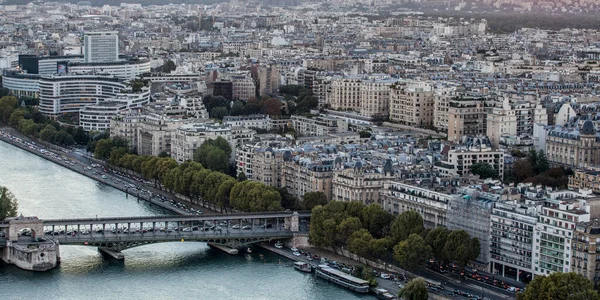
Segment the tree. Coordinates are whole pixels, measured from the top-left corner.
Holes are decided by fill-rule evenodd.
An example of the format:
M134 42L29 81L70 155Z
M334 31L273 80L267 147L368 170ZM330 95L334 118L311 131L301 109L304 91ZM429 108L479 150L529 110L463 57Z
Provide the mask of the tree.
M436 259L444 261L446 260L443 250L447 240L447 238L451 231L448 229L443 227L439 227L429 231L425 239L426 243L432 248L433 254Z
M17 217L18 204L16 199L12 193L4 186L0 186L0 221L9 217Z
M391 229L391 235L396 244L397 243L404 240L409 236L414 233L420 234L424 229L423 220L421 216L418 212L410 210L404 212L400 215L392 222Z
M373 240L372 236L367 229L362 228L352 234L348 240L348 250L351 252L363 257L371 257L371 245Z
M467 232L463 230L457 230L453 231L448 235L446 243L444 247L444 256L449 260L454 262L462 267L466 265L471 261L476 259L479 254L479 249L474 249L474 247L479 248L479 242L473 242Z
M593 285L585 276L574 273L563 273L558 272L550 274L549 276L536 276L528 285L524 292L517 294L517 300L540 300L553 299L576 300L582 299L595 300L600 300L600 297L594 289Z
M210 110L210 117L213 118L217 119L222 120L224 116L228 115L228 112L227 107L221 106L217 106L219 107L214 107L214 108Z
M376 204L371 204L362 209L362 222L364 226L373 236L380 237L384 236L386 229L393 220L393 216L389 213Z
M231 147L227 141L221 137L219 137L214 140L210 139L204 142L199 148L194 151L194 161L201 163L205 167L214 171L218 171L226 174L229 170L229 160L231 153Z
M322 192L307 192L309 193L305 193L303 199L301 203L302 207L302 209L307 210L311 210L318 205L323 205L327 204L327 200L326 195Z
M40 132L40 139L41 139L48 142L53 142L57 133L57 131L55 127L49 124L48 123Z
M336 242L343 244L347 243L350 236L355 232L362 228L362 224L359 218L354 217L350 217L343 220L337 227L337 237Z
M539 150L539 152L537 156L536 165L536 171L539 173L543 173L549 170L549 163L543 151L544 150Z
M363 211L365 207L365 206L362 202L358 201L351 201L346 203L346 209L345 209L349 217L350 216L361 218L363 217Z
M282 104L280 100L274 98L270 98L268 99L260 102L263 108L264 113L271 116L280 116L281 114L281 110Z
M489 164L484 162L482 162L471 165L470 169L472 174L479 175L481 179L493 178L497 178L498 174L496 170Z
M430 259L432 256L432 249L419 234L411 234L407 239L397 244L394 248L394 259L407 269L413 271Z
M96 146L94 152L94 157L98 159L104 159L108 158L112 149L113 145L111 140L109 139L100 139L96 144ZM49 125L47 125L45 129L43 131L47 129ZM40 135L42 135L42 132L40 132Z
M373 256L380 259L385 259L389 257L390 250L393 245L393 241L389 238L385 237L387 238L374 239L371 245L371 251Z
M231 115L233 116L237 116L242 115L244 106L244 104L243 102L238 100L239 101L235 101L231 109Z
M229 101L225 98L221 96L207 96L203 98L203 103L208 112L212 112L213 108L219 107L223 107L228 108L229 106Z
M405 287L400 290L399 295L400 298L408 300L428 300L428 294L425 280L422 278L417 278L410 281Z
M246 174L244 172L240 172L237 176L237 178L236 178L238 182L240 182L248 180Z
M513 171L514 173L516 182L521 182L531 177L535 176L535 172L533 168L533 167L528 159L521 159L516 161L513 167Z

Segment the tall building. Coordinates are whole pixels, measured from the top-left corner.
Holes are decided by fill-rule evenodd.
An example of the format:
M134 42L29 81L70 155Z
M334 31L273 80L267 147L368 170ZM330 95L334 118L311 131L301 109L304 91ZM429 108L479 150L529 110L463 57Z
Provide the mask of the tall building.
M259 96L271 95L275 95L278 93L280 82L280 75L277 64L271 64L269 65L261 66L259 69Z
M497 202L491 213L491 228L490 263L491 272L506 277L519 281L527 281L533 279L533 244L538 212L535 203L528 205L524 204L520 204L515 201L504 201Z
M86 63L105 62L113 62L118 60L119 50L118 52L119 42L118 32L110 31L105 32L86 32L84 36L84 60Z
M569 272L573 271L571 263L571 248L575 226L580 222L590 222L590 213L592 205L585 199L558 199L556 200L546 200L538 217L534 247L534 271L536 275L548 275L555 272Z
M459 96L451 99L448 104L447 116L448 140L451 141L460 141L465 136L473 136L482 135L487 133L486 111L486 98L477 96Z
M395 84L391 86L389 111L391 121L406 125L417 127L432 125L434 116L434 101L433 88L428 82L415 82L401 83Z

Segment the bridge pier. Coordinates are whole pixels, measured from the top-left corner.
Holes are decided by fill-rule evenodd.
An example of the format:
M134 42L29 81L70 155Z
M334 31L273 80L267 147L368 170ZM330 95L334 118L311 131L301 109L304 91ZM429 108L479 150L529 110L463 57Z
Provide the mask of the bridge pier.
M206 243L211 247L213 247L220 250L225 252L231 255L236 255L239 253L238 249L227 247L228 246L219 245L212 243Z
M117 260L124 260L124 254L121 252L116 251L106 248L102 247L98 247L98 251L111 257Z

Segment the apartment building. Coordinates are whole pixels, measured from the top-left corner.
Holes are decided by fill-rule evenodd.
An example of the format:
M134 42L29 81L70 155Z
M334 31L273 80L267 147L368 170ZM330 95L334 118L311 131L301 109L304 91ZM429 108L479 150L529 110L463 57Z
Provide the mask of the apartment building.
M120 137L128 141L128 145L131 151L132 150L137 147L138 143L137 137L138 137L137 131L138 123L142 120L143 116L141 115L139 110L131 110L127 111L121 111L112 117L109 124L110 132L110 137Z
M592 121L586 120L580 130L572 128L566 128L557 126L550 130L546 139L546 157L551 164L555 165L579 168L587 168L595 165L600 162L600 152L598 149L598 143L596 139L596 131Z
M144 114L136 124L137 128L137 153L140 155L150 155L157 156L163 152L170 155L171 149L171 141L172 135L180 126L184 125L184 119L174 118L156 114Z
M523 204L516 201L498 201L492 209L490 221L491 234L490 257L490 273L497 274L518 281L528 281L533 279L534 270L533 263L533 247L538 213L537 209L539 206L535 202L531 202Z
M442 174L464 176L470 174L470 169L472 165L479 163L488 163L497 171L499 178L503 178L504 170L504 152L495 150L494 151L488 139L484 137L478 138L466 138L464 143L455 149L449 150L447 160L437 163L435 168L439 170Z
M396 82L396 79L358 76L351 76L347 77L335 78L331 81L326 97L326 102L332 110L349 110L354 111L365 117L374 118L387 117L389 113L389 104L390 86Z
M230 79L232 84L232 100L247 101L249 98L256 97L256 85L249 72L243 73L238 73L231 75Z
M486 111L487 112L486 98L478 96L472 96L463 95L452 98L449 102L448 105L447 119L448 123L448 141L460 141L466 136L474 136L483 135L487 133Z
M439 131L447 133L448 129L448 107L450 99L452 98L457 88L453 86L439 86L434 88L434 117L433 126Z
M180 163L184 162L188 160L193 160L194 151L209 139L214 139L221 137L228 141L233 149L235 148L235 144L231 128L214 122L208 122L204 123L191 123L185 124L177 128L172 134L170 146L170 156Z
M423 218L425 227L430 228L447 227L447 214L452 193L450 188L440 186L436 184L432 186L431 181L418 180L412 180L402 181L392 180L385 183L383 188L380 193L380 197L383 209L396 216L410 210L418 212Z
M264 96L275 95L278 93L280 82L280 75L277 64L270 64L268 65L261 65L258 70L259 82L259 96Z
M571 271L584 276L593 283L596 288L600 285L600 249L597 247L600 240L600 222L596 219L589 222L583 222L576 225L572 242L572 252Z
M354 167L347 168L334 171L332 182L332 200L342 201L346 202L353 201L358 201L367 205L372 204L380 204L380 191L383 187L386 181L393 178L393 170L391 165L391 161L388 161L389 165L381 171L374 168L363 167L362 162L350 162L350 164L354 163Z
M590 221L591 206L586 199L560 199L552 200L548 199L543 203L536 227L536 233L534 245L534 273L537 275L548 275L554 272L569 272L574 271L572 264L572 247L574 236L574 231L578 223Z
M291 116L292 126L298 136L321 136L340 132L338 133L344 132L348 130L348 123L342 119L335 118L323 116L308 116L294 115Z
M389 112L391 85L398 81L395 79L371 79L362 81L360 88L360 107L358 111L362 116L373 118L381 118L389 116Z
M268 115L256 114L258 115L236 116L225 116L223 119L223 124L228 125L234 127L240 127L260 129L267 130L271 130L272 126L271 120Z
M581 189L588 189L592 190L592 192L596 194L600 194L600 172L596 170L592 171L582 170L574 170L574 174L571 176L569 176L569 180L568 187L570 189L576 190Z
M412 81L410 82L400 82L391 86L390 97L390 120L397 123L410 126L419 127L428 126L433 124L434 112L434 102L433 87L428 82L422 82Z
M354 76L356 77L345 77L332 79L330 86L330 91L326 97L326 102L332 110L346 110L359 111L361 106L361 84L363 80L363 77Z
M301 156L289 158L285 160L282 168L281 179L281 186L286 188L289 193L301 200L306 192L322 192L326 195L328 200L331 198L332 191L333 166L334 168L333 160L317 160L313 161L310 157Z

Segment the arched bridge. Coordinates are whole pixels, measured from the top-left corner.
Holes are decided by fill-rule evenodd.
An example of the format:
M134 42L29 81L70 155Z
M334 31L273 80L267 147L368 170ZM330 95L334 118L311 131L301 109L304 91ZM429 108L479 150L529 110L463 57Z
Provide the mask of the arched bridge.
M6 237L0 237L0 248L6 247L11 249L4 249L3 259L9 263L14 263L8 255L18 248L37 249L41 249L37 259L45 259L42 250L55 249L57 262L59 258L58 245L77 245L94 246L104 251L108 250L114 254L126 249L142 245L161 242L188 241L206 242L220 247L235 248L258 242L291 238L296 233L307 231L310 212L287 212L276 212L221 214L186 215L135 217L118 217L42 220L35 217L19 217L0 222L0 229Z

